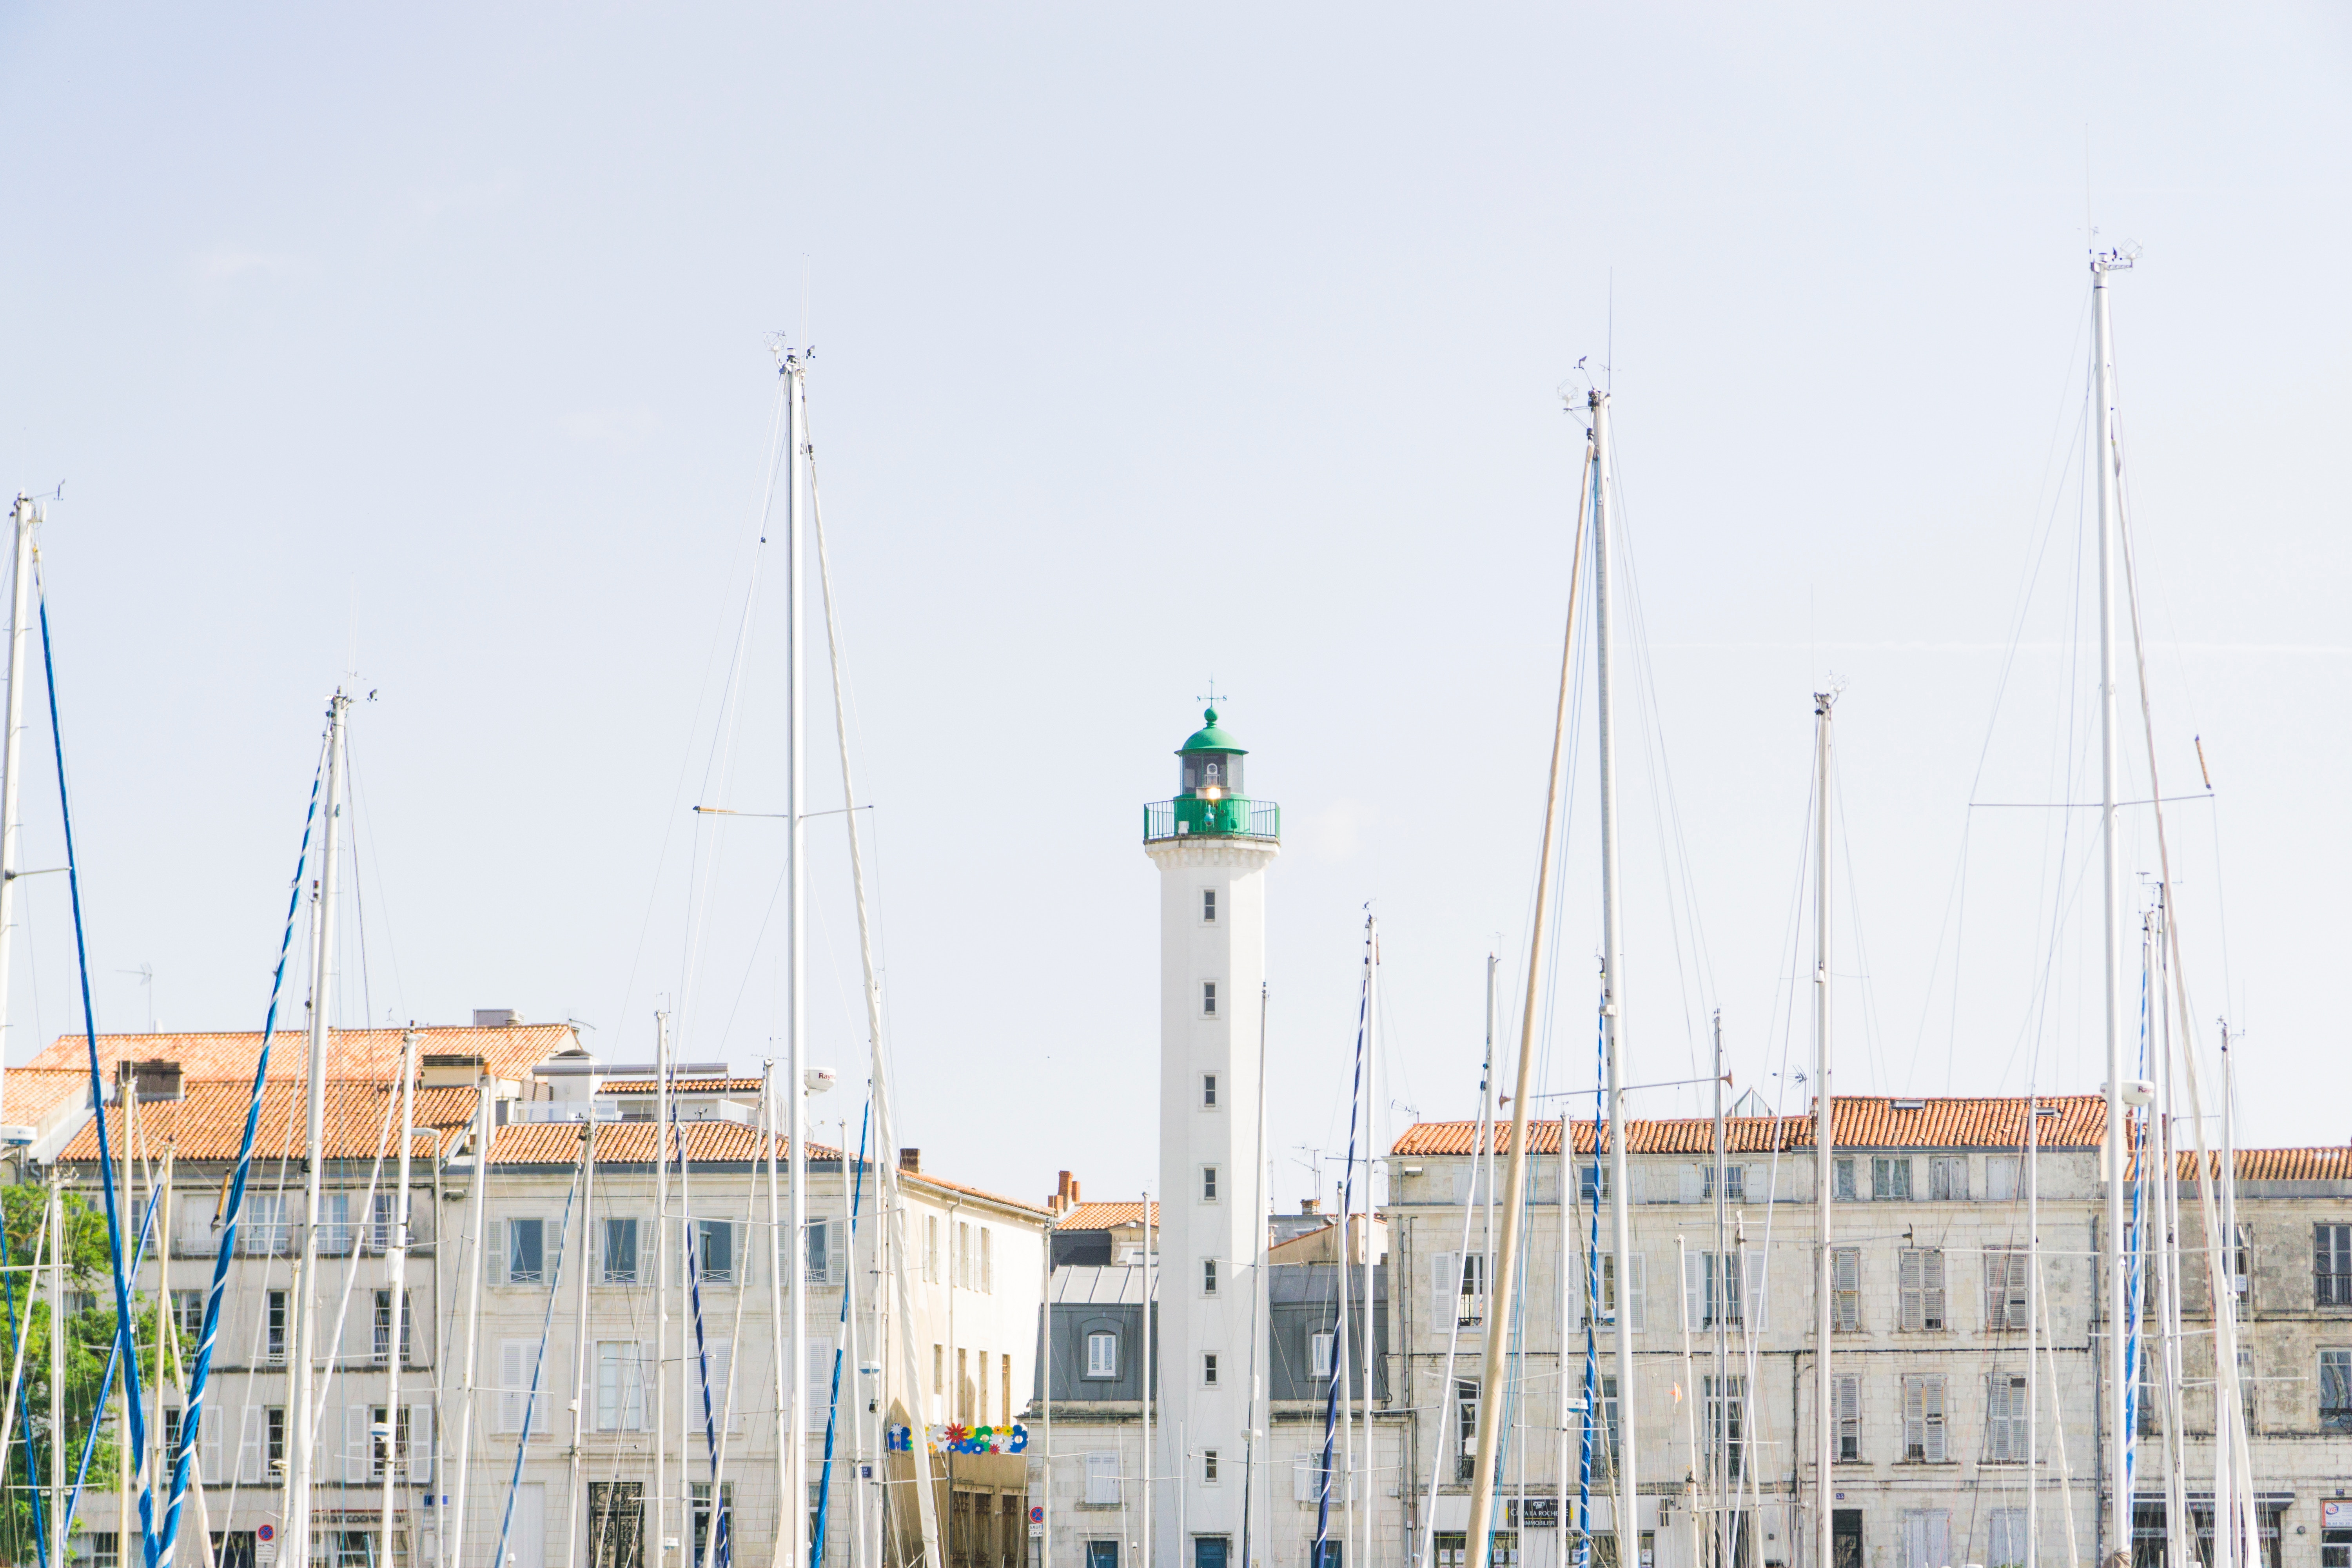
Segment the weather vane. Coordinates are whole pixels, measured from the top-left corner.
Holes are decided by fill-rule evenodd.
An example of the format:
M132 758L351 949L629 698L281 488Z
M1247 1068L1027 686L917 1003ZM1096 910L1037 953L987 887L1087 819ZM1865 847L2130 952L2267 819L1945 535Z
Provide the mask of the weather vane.
M1230 694L1219 694L1216 690L1213 673L1208 683L1209 690L1205 696L1197 696L1195 700L1212 704L1227 700Z

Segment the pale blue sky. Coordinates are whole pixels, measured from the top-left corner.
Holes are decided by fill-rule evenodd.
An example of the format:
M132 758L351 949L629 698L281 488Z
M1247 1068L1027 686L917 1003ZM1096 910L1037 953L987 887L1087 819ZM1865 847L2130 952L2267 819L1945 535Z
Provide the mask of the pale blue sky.
M770 437L772 330L814 342L813 409L875 821L906 1141L937 1170L1036 1199L1064 1166L1106 1194L1151 1175L1156 905L1136 830L1213 676L1290 834L1272 887L1276 1142L1340 1141L1361 905L1383 917L1391 1098L1439 1116L1472 1107L1484 952L1523 940L1576 483L1577 432L1555 394L1580 359L1612 374L1645 676L1627 760L1628 1011L1639 1079L1686 1076L1705 1008L1719 1005L1741 1082L1780 1083L1812 689L1841 677L1846 898L1842 1088L1967 1093L2044 1088L2096 1089L2095 887L2053 813L1969 814L1971 800L2082 798L2087 658L2076 590L2087 222L2145 250L2115 301L2165 787L2188 786L2200 734L2221 798L2174 815L2196 1010L2241 1023L2250 1142L2340 1141L2352 1074L2337 971L2347 941L2346 351L2348 26L2323 7L1685 8L925 9L597 6L1 13L0 480L63 493L46 538L103 1026L161 1021L211 1029L257 1023L324 695L348 669L382 697L355 718L369 952L346 953L343 1016L453 1020L488 1005L590 1022L601 1053L645 1058L656 999L685 992L685 1049L754 1062L775 1027L772 824L700 830L721 869L690 987L685 877ZM1586 1081L1595 903L1587 744L1568 872L1553 1082ZM857 1079L855 957L836 826L816 832L818 1051ZM779 562L769 559L744 690L730 803L775 807ZM40 882L17 1017L51 1037L73 1023L62 887Z

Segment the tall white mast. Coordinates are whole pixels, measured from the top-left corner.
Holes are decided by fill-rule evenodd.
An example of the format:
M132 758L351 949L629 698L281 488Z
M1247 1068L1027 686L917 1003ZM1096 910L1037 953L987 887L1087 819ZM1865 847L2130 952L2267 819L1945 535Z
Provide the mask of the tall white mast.
M1140 1352L1139 1413L1141 1443L1139 1466L1140 1568L1150 1568L1156 1557L1156 1542L1152 1524L1152 1420L1154 1310L1152 1275L1155 1240L1151 1195L1148 1185L1142 1195L1141 1308L1139 1338ZM955 1419L951 1404L948 1418Z
M404 1033L400 1092L402 1103L397 1196L394 1205L394 1226L389 1247L389 1344L387 1352L386 1429L383 1436L383 1475L380 1499L380 1538L388 1544L392 1540L394 1489L411 1478L401 1473L409 1455L400 1439L401 1382L406 1331L405 1273L409 1237L413 1143L415 1136L415 1093L420 1036L413 1026Z
M1817 1207L1819 1235L1816 1287L1816 1502L1814 1568L1833 1568L1832 1510L1836 1418L1832 1362L1834 1286L1833 1228L1834 1123L1831 1070L1831 921L1832 718L1835 692L1814 693L1817 734L1815 939L1815 1050L1814 1071Z
M2024 1568L2038 1568L2038 1375L2036 1366L2036 1322L2042 1301L2038 1262L2038 1094L2029 1085L2025 1162L2027 1252L2027 1313L2025 1355L2027 1390Z
M788 356L788 637L789 773L786 810L790 814L788 1035L786 1093L790 1163L789 1263L790 1362L785 1511L791 1522L792 1568L807 1563L808 1548L806 1498L807 1357L805 1252L808 1219L805 1152L806 1108L805 816L805 668L804 638L806 475L805 351Z
M310 1494L318 1447L312 1391L313 1364L317 1357L318 1242L323 1163L325 1095L334 950L334 925L342 809L344 729L349 699L339 689L331 700L328 713L328 764L324 839L317 896L307 1073L305 1207L299 1267L295 1284L296 1313L290 1398L292 1428L289 1443L282 1561L298 1564L310 1562Z
M1376 1195L1375 1174L1378 1153L1378 1111L1377 1072L1379 952L1376 918L1367 915L1368 954L1365 1068L1365 1180L1359 1228L1363 1252L1360 1297L1363 1314L1361 1364L1362 1458L1350 1498L1356 1559L1365 1568L1376 1568L1377 1547L1372 1533L1372 1479L1377 1472L1372 1448L1372 1427L1377 1320L1373 1286L1372 1231ZM1349 1241L1343 1223L1341 1257L1344 1264Z
M1615 1352L1620 1432L1614 1461L1617 1482L1614 1518L1620 1568L1639 1563L1635 1426L1639 1405L1631 1324L1633 1257L1628 1194L1627 1106L1623 1095L1623 996L1622 907L1619 867L1613 689L1609 398L1598 389L1589 395L1593 431L1593 510L1596 701L1601 833L1606 1071L1611 1142L1611 1199L1617 1291ZM1516 1228L1506 1215L1507 1236Z
M669 1236L672 1224L667 1177L671 1078L667 1011L656 1010L656 1078L655 1130L656 1190L654 1259L656 1293L656 1337L652 1366L654 1415L652 1533L656 1568L670 1568L664 1458L667 1449L668 1414L667 1404L669 1344ZM751 1188L756 1200L757 1171L754 1166Z
M15 931L13 882L21 876L20 764L24 700L23 684L31 625L31 595L34 529L40 518L31 499L19 495L15 503L13 604L7 655L5 737L0 743L0 1115L5 1115L5 1072L7 1050L12 1039L8 1009Z
M465 1332L459 1367L464 1393L457 1407L458 1426L452 1506L442 1510L444 1553L449 1568L462 1568L471 1443L476 1415L481 1287L489 1243L485 1214L487 1162L492 1132L493 1080L486 1063L478 1068L478 1099L473 1141L473 1162L468 1203L473 1247L466 1278Z
M2125 1474L2126 1396L2126 1260L2124 1244L2126 1166L2124 1036L2126 1023L2122 956L2122 872L2117 836L2120 785L2116 681L2117 446L2106 274L2129 263L2111 253L2092 258L2099 611L2099 694L2101 733L2101 826L2104 925L2102 948L2106 1068L2105 1102L2106 1202L2103 1235L2106 1379L2104 1468L2109 1489L2104 1535L2107 1557L2129 1552L2130 1498Z

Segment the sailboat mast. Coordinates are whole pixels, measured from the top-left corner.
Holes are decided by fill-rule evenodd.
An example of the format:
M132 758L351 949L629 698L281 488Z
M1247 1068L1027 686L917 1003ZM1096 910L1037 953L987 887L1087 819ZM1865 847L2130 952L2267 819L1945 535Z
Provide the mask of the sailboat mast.
M24 696L23 682L30 629L33 542L38 514L30 498L19 495L15 503L13 603L7 655L5 737L0 740L0 1107L5 1107L5 1069L10 1034L8 1004L13 966L15 882L21 875L20 763Z
M415 1140L415 1090L418 1069L419 1034L413 1027L404 1033L400 1092L402 1102L397 1195L393 1205L393 1231L389 1237L387 1382L384 1430L382 1438L383 1483L380 1497L380 1530L388 1552L392 1536L395 1489L409 1482L409 1447L401 1441L401 1378L407 1336L405 1276L409 1236L413 1146Z
M1627 1107L1623 1096L1622 940L1617 816L1612 635L1609 397L1597 389L1590 394L1594 456L1592 472L1596 699L1601 868L1604 1028L1611 1167L1611 1202L1617 1292L1615 1350L1620 1430L1614 1457L1616 1486L1614 1518L1619 1568L1638 1563L1636 1388L1631 1316L1633 1256L1629 1205Z
M2025 1173L2027 1250L2027 1305L2025 1336L2026 1409L2025 1537L2023 1568L2038 1568L2038 1500L2040 1489L2038 1465L2038 1374L2036 1365L2036 1324L2042 1300L2038 1264L2038 1131L2040 1117L2037 1091L2030 1084L2026 1102Z
M2126 1166L2125 1085L2121 859L2118 844L2119 756L2116 673L2117 454L2107 273L2127 262L2105 254L2092 258L2098 552L2102 882L2104 918L2102 951L2106 1065L2105 1106L2106 1194L2103 1235L2106 1376L2104 1468L2109 1488L2105 1521L2105 1553L2111 1556L2129 1551L2130 1500L2126 1470L2127 1260L2124 1246Z
M805 678L804 624L807 442L804 353L788 358L788 632L789 774L786 809L790 815L788 1036L786 1100L788 1113L790 1176L788 1236L790 1342L785 1511L791 1522L792 1568L807 1563L809 1522L806 1509L807 1352L805 1245L808 1222L805 1141L807 1112L805 909Z
M1362 1452L1360 1476L1351 1479L1350 1510L1355 1526L1357 1561L1367 1568L1377 1568L1367 1550L1377 1552L1372 1535L1372 1477L1378 1473L1372 1449L1372 1422L1377 1323L1374 1292L1372 1234L1376 1206L1375 1175L1379 1155L1377 1074L1379 1026L1377 981L1380 961L1376 918L1368 916L1369 962L1366 1024L1364 1186L1358 1236L1363 1249L1361 1265L1362 1342L1360 1355L1361 1375ZM1341 1258L1344 1269L1351 1239L1343 1227Z
M656 1564L668 1564L667 1489L664 1465L667 1436L667 1365L669 1340L669 1273L668 1252L671 1220L668 1195L667 1145L670 1135L670 1085L668 1016L666 1010L656 1010L655 1139L656 1192L654 1257L656 1296L656 1332L652 1371L654 1421L652 1477L652 1537ZM751 1189L756 1202L757 1173L754 1166Z
M1834 692L1814 693L1817 748L1815 872L1815 1058L1814 1061L1816 1197L1818 1231L1816 1346L1815 1568L1832 1568L1833 1549L1832 1489L1836 1433L1833 1363L1834 1253L1833 1249L1834 1123L1831 1070L1831 917L1832 723Z
M282 1561L304 1564L310 1560L310 1500L318 1445L312 1384L317 1352L318 1242L323 1167L324 1106L334 952L334 922L341 823L345 717L350 700L339 689L330 700L324 838L317 898L307 1073L305 1207L300 1259L295 1283L296 1315L290 1396L292 1429L289 1443Z
M465 1280L467 1300L459 1372L463 1381L463 1397L457 1406L458 1424L452 1504L443 1508L441 1531L448 1568L462 1568L472 1437L476 1417L481 1289L488 1242L485 1215L486 1167L492 1131L494 1081L486 1064L478 1068L477 1103L473 1136L473 1163L468 1197L469 1227L474 1242Z

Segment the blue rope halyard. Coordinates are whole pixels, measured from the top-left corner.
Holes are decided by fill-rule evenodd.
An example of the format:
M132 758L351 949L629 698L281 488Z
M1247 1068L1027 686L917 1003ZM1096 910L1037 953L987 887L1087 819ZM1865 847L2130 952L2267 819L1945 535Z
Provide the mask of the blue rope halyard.
M836 1343L823 1462L819 1480L815 1523L812 1537L809 1568L821 1568L829 1512L829 1493L840 1409L841 1382L845 1349L845 1336ZM855 1269L856 1225L862 1199L862 1186L872 1105L869 1101L862 1119L848 1227L847 1268ZM838 1324L847 1326L849 1291L845 1288Z
M100 1433L99 1423L92 1422L77 1466L73 1485L68 1492L61 1515L64 1529L69 1536ZM150 1194L130 1269L134 1277L143 1263L162 1194L160 1187ZM119 1341L110 1351L94 1409L102 1410L112 1388L121 1362Z
M275 969L241 1143L220 1219L216 1256L188 1386L179 1447L172 1458L172 1479L155 1568L172 1568L178 1526L205 1415L204 1402L226 1291L226 1281L235 1248L236 1227L252 1162L271 1047L318 811L320 792L327 760L322 747L305 820L278 956Z
M1346 1287L1345 1273L1349 1264L1349 1239L1344 1229L1350 1208L1358 1133L1357 1125L1368 1033L1368 1014L1374 954L1368 936L1351 1091L1349 1133L1339 1222L1339 1272L1333 1342L1334 1366L1326 1401L1326 1420L1318 1496L1318 1523L1308 1568L1325 1568L1328 1562L1328 1521L1335 1436L1341 1391L1349 1369L1341 1363L1345 1332ZM1148 1300L1143 1304L1144 1333L1150 1334L1152 1303ZM1364 1320L1368 1335L1377 1317L1367 1301ZM1368 1419L1365 1436L1368 1449L1372 1436ZM1366 1409L1370 1408L1370 1390L1366 1390ZM1148 1242L1150 1215L1145 1215ZM1148 1477L1149 1455L1144 1463Z
M85 930L63 751L50 628L44 589L37 578L44 669L53 740L90 1079L90 1101L96 1125L117 1314L116 1344L126 1368L125 1386L131 1441L141 1454L146 1451L145 1420L135 1347L132 1342L131 1294L125 1267L123 1238L113 1173L113 1159L104 1115L103 1077L97 1047ZM143 1561L152 1568L157 1563L157 1542L152 1512L152 1479L140 1493ZM53 1402L62 1391L52 1391Z

